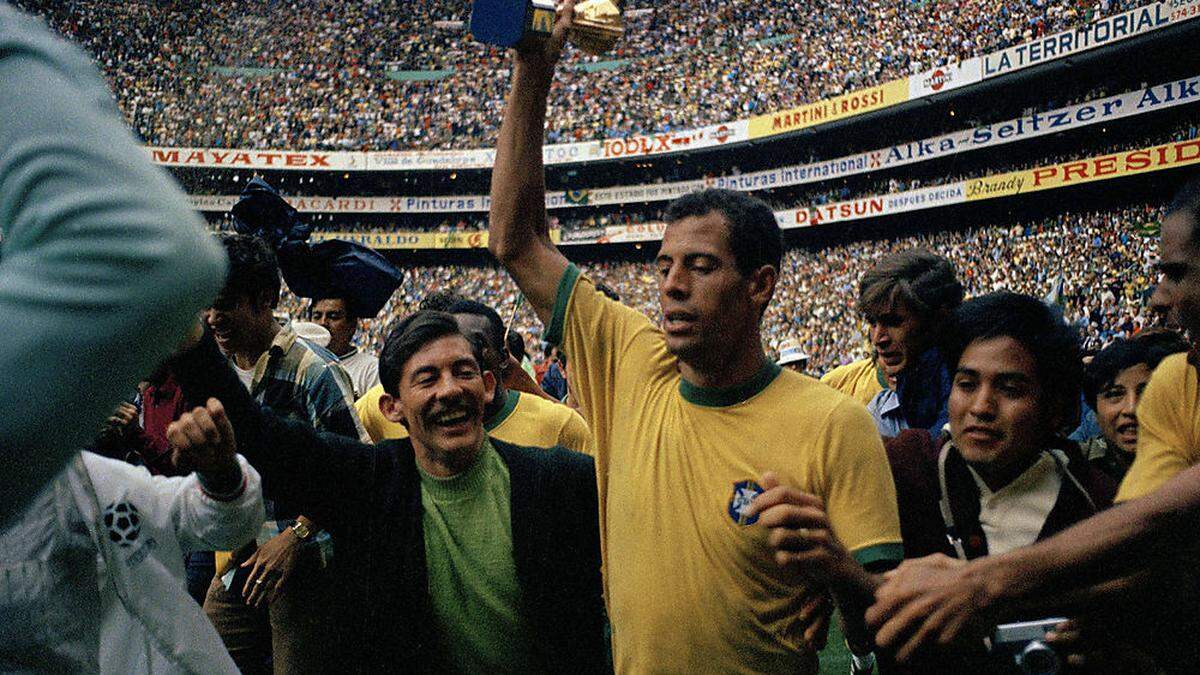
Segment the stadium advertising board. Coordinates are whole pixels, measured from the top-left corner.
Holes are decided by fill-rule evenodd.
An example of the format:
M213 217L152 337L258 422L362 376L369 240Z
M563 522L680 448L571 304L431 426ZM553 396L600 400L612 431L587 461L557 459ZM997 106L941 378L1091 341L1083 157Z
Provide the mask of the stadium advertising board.
M910 99L917 99L949 91L980 82L982 78L981 70L982 66L982 60L976 56L965 61L955 64L934 68L918 74L913 75L908 78Z
M331 239L337 239L355 242L378 249L479 249L486 248L488 244L488 235L486 231L444 233L422 232L404 232L400 231L379 233L322 231L312 233L312 239L316 241ZM551 240L557 243L561 240L561 232L557 228L550 231Z
M749 122L749 137L755 139L790 132L858 115L888 107L907 101L909 96L908 78L902 78L877 86L855 91L829 99L820 101L777 113L754 117Z
M1053 110L1033 112L1023 117L834 159L743 174L669 183L553 192L547 194L546 205L551 210L673 200L683 195L708 187L753 191L806 184L931 160L956 154L1108 122L1200 101L1200 75ZM490 207L490 198L485 195L472 196L322 197L287 198L302 213L485 213ZM191 196L194 207L202 211L229 211L238 196Z
M1169 24L1200 16L1200 0L1169 0L1154 3L1118 14L1102 18L1088 24L986 55L982 60L982 75L985 79L1001 75L1041 63L1061 58L1151 32Z
M152 163L165 166L240 169L272 169L313 171L318 170L338 171L351 170L362 170L365 164L364 153L275 151L271 150L241 150L147 147Z
M1162 170L1200 164L1200 139L1191 139L1144 148L952 183L884 195L874 195L836 203L803 207L774 212L781 228L789 229L851 221L960 204L970 201L1003 197ZM384 233L320 232L313 235L316 240L333 238L349 240L382 249L462 249L487 247L487 232L434 233L397 231ZM614 226L564 233L557 229L551 231L551 240L564 245L648 242L661 240L666 227L664 222Z
M403 171L489 169L494 165L495 152L494 148L447 151L343 152L292 152L261 150L238 150L149 147L148 151L154 163L166 166L265 170L270 169L316 171ZM741 120L695 129L619 139L548 145L543 148L543 158L546 165L564 164L630 157L643 157L717 147L748 140L749 120Z
M851 221L960 204L976 200L1013 196L1018 194L1072 186L1078 184L1200 164L1200 138L1051 165L885 195L875 195L818 206L809 206L774 212L782 229L789 229ZM661 240L664 223L647 223L634 226L609 227L605 237L597 240L569 240L563 244L608 243Z
M988 199L1056 188L1185 166L1200 163L1200 139L1191 139L1052 165L980 178L966 181L966 199L971 200Z

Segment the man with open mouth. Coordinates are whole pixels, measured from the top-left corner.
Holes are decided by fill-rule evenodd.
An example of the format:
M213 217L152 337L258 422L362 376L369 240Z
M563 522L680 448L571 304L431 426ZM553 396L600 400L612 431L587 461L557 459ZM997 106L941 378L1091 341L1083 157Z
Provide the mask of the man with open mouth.
M281 417L255 404L207 337L173 364L187 399L219 407L204 442L234 443L263 476L268 496L310 515L330 532L337 544L338 584L332 609L334 616L319 641L328 662L348 671L485 672L601 672L607 668L594 463L589 456L562 448L528 448L488 437L482 416L496 389L493 372L482 369L482 345L471 343L452 314L424 310L402 320L388 337L381 354L382 410L391 421L406 426L409 438L370 445Z

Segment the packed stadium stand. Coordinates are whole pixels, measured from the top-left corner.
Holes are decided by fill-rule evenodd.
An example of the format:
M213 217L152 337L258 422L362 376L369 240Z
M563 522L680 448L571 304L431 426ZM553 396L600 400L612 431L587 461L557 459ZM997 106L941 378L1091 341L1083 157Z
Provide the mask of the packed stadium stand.
M748 192L769 204L784 234L785 252L778 285L761 324L764 349L774 359L789 340L807 355L806 373L817 376L872 355L866 320L856 306L862 274L887 255L919 246L950 260L969 299L1002 288L1044 299L1079 333L1086 356L1161 321L1149 302L1159 279L1159 231L1169 199L1200 165L1200 0L624 0L625 34L612 53L594 57L569 47L551 87L544 150L550 235L569 259L653 321L662 321L654 258L663 237L666 206L679 197L710 186ZM374 247L405 270L405 280L377 316L364 320L354 344L377 355L392 328L433 293L454 292L494 307L544 367L545 330L509 275L488 252L489 196L496 141L513 73L507 53L475 41L468 32L471 0L10 0L86 50L108 80L122 113L154 163L169 169L213 231L233 230L232 208L251 179L261 178L280 191L322 239L344 239ZM276 318L306 318L313 302L285 288ZM850 652L838 638L832 662L822 654L823 672L846 672Z
M351 2L316 0L248 4L227 0L21 2L16 5L45 14L53 27L97 53L135 130L151 145L182 147L378 150L486 147L493 142L509 77L501 53L466 38L469 3L398 0ZM822 1L800 5L789 0L688 0L670 3L630 0L628 40L604 60L571 55L552 99L549 142L588 140L698 127L794 107L1005 48L1147 3L1134 0L999 2Z
M952 258L974 294L1003 287L1042 296L1054 294L1068 318L1096 344L1136 331L1149 321L1145 302L1154 279L1149 238L1167 182L1121 177L1121 189L1066 187L1049 193L1013 196L967 211L951 202L891 214L890 206L942 187L961 196L998 177L1197 139L1195 93L1200 57L1185 48L1198 34L1186 19L1130 34L1129 39L992 77L967 77L964 86L939 86L969 69L993 68L992 54L1154 5L1146 2L826 2L812 3L691 0L673 3L627 2L627 38L614 54L599 59L571 51L552 94L547 144L601 140L602 157L549 163L547 187L561 194L550 213L570 253L633 305L653 316L656 305L647 259L667 200L702 185L747 189L776 208L791 248L765 335L771 349L789 336L801 340L815 374L865 355L864 329L853 308L857 277L870 261L891 250L920 244ZM249 178L260 175L289 195L320 231L364 236L410 267L410 279L359 340L378 349L390 323L411 310L431 290L457 290L509 312L518 298L515 285L477 250L482 240L427 246L395 233L478 233L486 228L488 164L434 154L434 169L381 171L224 166L219 160L171 162L173 148L363 151L391 150L488 149L493 143L509 76L503 54L469 39L467 2L283 2L254 5L222 1L37 3L18 2L95 53L133 127L172 169L215 227L228 227L227 211ZM788 110L883 85L905 80L904 100L789 131ZM698 149L664 143L661 135L749 119L748 129L774 116L774 128L758 140L736 135ZM522 307L515 325L533 339L541 330L531 311ZM884 199L890 208L859 213L860 206ZM284 308L298 316L305 306L293 297Z

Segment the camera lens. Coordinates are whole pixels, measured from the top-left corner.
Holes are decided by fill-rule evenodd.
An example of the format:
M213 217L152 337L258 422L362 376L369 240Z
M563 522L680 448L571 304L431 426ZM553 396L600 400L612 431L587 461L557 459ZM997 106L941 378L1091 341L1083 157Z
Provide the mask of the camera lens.
M1042 641L1031 641L1016 659L1022 671L1030 675L1056 675L1060 670L1061 662L1056 652Z

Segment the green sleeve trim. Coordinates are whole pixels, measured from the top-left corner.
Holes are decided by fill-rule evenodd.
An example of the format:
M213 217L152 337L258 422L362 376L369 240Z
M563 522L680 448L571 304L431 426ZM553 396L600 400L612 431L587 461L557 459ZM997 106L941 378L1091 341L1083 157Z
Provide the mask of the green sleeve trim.
M883 561L899 562L903 560L904 554L903 544L899 543L884 543L870 546L854 551L853 554L854 559L861 565L866 566Z
M560 347L563 337L566 310L572 293L581 273L578 267L572 263L569 263L561 278L557 291L551 320L546 333L546 340L552 344Z
M502 424L514 411L519 401L520 393L514 390L508 390L506 394L506 399L502 408L489 419L484 422L484 427L487 432L491 432Z
M679 388L681 396L690 403L705 407L725 407L735 405L751 398L759 393L772 383L783 370L778 364L769 360L749 379L741 384L720 388L709 388L697 386L681 378Z

